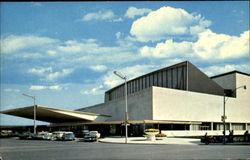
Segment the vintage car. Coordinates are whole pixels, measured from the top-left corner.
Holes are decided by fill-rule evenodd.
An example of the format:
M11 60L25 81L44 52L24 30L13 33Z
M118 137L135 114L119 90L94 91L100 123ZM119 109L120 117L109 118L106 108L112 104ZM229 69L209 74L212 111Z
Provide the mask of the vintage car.
M98 140L100 137L100 133L97 132L99 131L90 131L89 134L85 135L84 140L85 141L91 142L98 141Z
M62 137L62 140L67 141L74 141L75 139L75 134L72 132L65 132Z

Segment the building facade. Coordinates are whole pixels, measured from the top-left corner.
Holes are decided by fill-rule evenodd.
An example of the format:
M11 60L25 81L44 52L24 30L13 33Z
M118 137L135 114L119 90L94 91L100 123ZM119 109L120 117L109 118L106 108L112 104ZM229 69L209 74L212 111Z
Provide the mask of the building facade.
M249 89L250 81L249 75L241 72L235 71L213 77L209 77L189 62L186 61L133 79L127 82L128 100L128 111L130 127L130 131L135 132L134 134L142 134L145 128L158 128L170 135L175 136L181 136L202 135L206 132L210 134L222 134L223 126L221 118L223 114L224 93L226 102L226 129L236 131L233 133L242 133L246 130L250 130L250 108L249 97L250 93ZM80 109L78 111L97 113L112 116L106 121L115 123L112 128L116 127L118 131L122 128L117 124L124 120L125 114L124 83L118 86L109 90L105 94L105 103ZM246 86L245 90L242 86Z
M142 136L146 128L156 128L164 132L169 136L201 136L206 133L212 135L222 135L223 128L222 117L224 109L224 103L225 101L226 129L228 134L229 130L234 130L234 134L243 134L246 130L250 130L250 75L242 72L234 71L211 77L209 77L190 62L186 61L181 63L158 70L138 77L128 81L127 86L128 118L129 125L128 130L130 136ZM125 131L124 123L125 121L125 84L121 84L105 92L104 99L104 103L79 109L75 111L65 110L37 105L11 110L1 112L1 113L28 118L32 119L35 107L37 113L36 118L39 120L50 122L52 128L62 130L66 129L78 131L83 129L98 130L103 136L112 135L124 135Z

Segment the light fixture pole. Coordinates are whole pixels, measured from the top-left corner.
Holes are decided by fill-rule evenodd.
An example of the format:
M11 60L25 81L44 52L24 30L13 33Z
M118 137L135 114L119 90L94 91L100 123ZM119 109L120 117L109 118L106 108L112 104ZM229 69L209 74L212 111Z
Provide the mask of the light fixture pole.
M226 96L225 92L224 91L223 100L223 114L222 118L223 126L223 143L225 146L226 142L226 122L227 116L226 118L225 112L226 106L225 108L226 104L226 101L227 101L229 97L228 96L226 100ZM232 94L238 89L242 88L246 89L246 85L242 85L244 86L241 86L237 88L234 89L232 93Z
M34 134L36 134L36 104L35 100L36 100L35 96L33 96L26 94L23 93L22 95L25 96L32 98L34 103L33 109L34 121L33 119L34 125Z
M128 133L128 116L127 101L127 77L121 73L116 71L114 71L115 76L116 75L125 81L125 143L127 143Z

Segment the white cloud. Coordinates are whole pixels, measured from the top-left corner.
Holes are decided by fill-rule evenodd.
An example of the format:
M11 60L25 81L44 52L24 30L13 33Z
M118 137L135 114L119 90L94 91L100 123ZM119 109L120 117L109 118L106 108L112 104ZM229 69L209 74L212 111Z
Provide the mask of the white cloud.
M174 40L166 40L165 43L159 43L155 46L157 47L150 47L146 46L142 47L139 51L140 54L144 56L151 56L157 58L162 58L178 56L183 56L188 54L192 52L192 42L181 42L177 43L172 41Z
M99 47L98 46L98 45L94 39L90 39L86 40L83 40L83 42L73 41L74 40L69 40L65 42L64 43L64 44L57 47L57 48L60 52L69 53L75 53L88 52L90 50L94 51L92 50Z
M132 19L136 17L137 16L141 16L146 14L152 11L151 9L145 8L139 8L141 9L134 7L129 7L127 11L126 12L125 17L129 18L133 18Z
M239 58L245 57L249 56L249 31L242 33L239 37L222 34L217 34L209 30L207 30L198 34L198 40L195 42L190 42L186 41L180 42L175 42L172 40L166 40L165 43L159 43L154 47L144 46L139 49L139 53L144 56L158 58L181 57L190 58L190 57L194 58L198 58L206 60L219 60Z
M82 21L86 21L97 20L111 20L115 18L115 14L111 11L101 11L97 12L89 13L83 16Z
M250 68L249 64L227 64L223 65L214 65L204 68L201 69L209 76L212 76L228 72L236 70L248 73L250 72Z
M80 93L84 95L99 95L104 93L105 91L103 89L103 85L99 85L98 87L93 88L90 90L82 90Z
M33 68L28 70L29 73L32 73L38 75L43 75L47 73L51 73L52 71L52 67L48 67L46 68Z
M155 11L150 12L147 16L141 18L133 22L132 26L130 31L131 35L136 36L137 40L142 42L155 41L166 39L169 37L175 36L192 35L196 35L196 34L201 32L211 24L211 22L207 20L203 20L205 19L200 15L190 14L186 11L182 9L178 8L167 7L163 7Z
M217 34L211 31L210 29L199 34L198 41L194 43L193 48L195 53L200 57L204 59L222 59L237 58L241 57L248 56L250 51L249 46L249 39L250 31L246 31L239 36L240 37L221 34Z
M16 92L16 93L21 91L18 89L17 89L8 88L3 90L6 92Z
M64 77L68 75L73 72L73 69L62 69L61 71L53 72L53 71L52 67L47 67L49 68L33 68L28 70L28 73L31 73L39 76L44 77L45 80L48 81L54 81L58 79L59 78Z
M68 75L73 72L73 69L62 69L62 71L61 71L50 73L47 75L46 76L46 80L51 81L57 80L59 78L64 77Z
M19 36L11 35L6 37L2 39L1 40L1 52L4 53L11 53L19 51L25 49L30 49L30 48L42 46L55 43L59 41L58 40L46 37L32 36L34 35L26 36Z
M42 7L43 5L41 3L37 2L31 2L31 5L34 7Z
M32 85L30 88L30 90L42 90L46 89L55 90L61 90L62 88L62 87L58 85L46 86L36 85Z
M120 38L122 34L121 32L118 32L115 34L116 38L116 39L120 39Z
M114 69L120 72L125 75L128 79L129 80L141 75L145 74L153 70L159 69L159 66L151 65L136 65L132 66L119 69ZM121 79L114 74L113 71L111 71L106 74L106 75L102 77L102 80L103 84L109 88L117 86L119 84L124 83L124 80Z
M107 68L105 65L96 65L94 66L90 66L90 70L91 69L95 71L102 72L108 69Z

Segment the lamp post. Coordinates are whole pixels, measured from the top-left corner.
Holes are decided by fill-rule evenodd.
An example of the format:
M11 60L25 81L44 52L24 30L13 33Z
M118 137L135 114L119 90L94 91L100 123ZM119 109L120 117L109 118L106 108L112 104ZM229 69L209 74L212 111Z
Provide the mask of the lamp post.
M125 143L127 143L128 133L128 117L127 102L127 77L121 73L116 71L114 71L115 76L116 75L125 81Z
M35 100L36 100L35 96L33 96L26 94L23 93L22 95L25 96L32 98L34 102L33 110L34 112L34 121L33 119L34 125L34 134L36 134L36 109Z
M227 118L225 114L225 110L226 108L225 107L227 99L228 101L228 96L226 100L226 95L224 91L223 102L223 114L222 118L223 124L223 143L225 146L226 142L226 122L225 122ZM246 85L241 86L239 87L234 89L232 93L233 93L238 89L242 88L246 89Z

